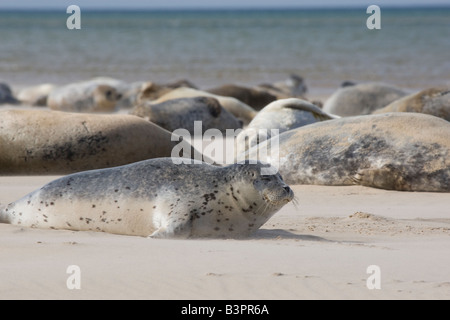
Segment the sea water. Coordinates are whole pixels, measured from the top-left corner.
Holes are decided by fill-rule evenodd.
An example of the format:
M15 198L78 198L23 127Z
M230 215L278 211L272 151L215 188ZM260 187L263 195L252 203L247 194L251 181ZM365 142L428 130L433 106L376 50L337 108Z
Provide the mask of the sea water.
M366 23L369 16L365 8L358 9L260 10L138 11L85 11L81 7L81 29L69 30L65 23L70 15L64 11L0 11L0 80L13 85L27 85L45 83L62 84L99 76L107 76L129 81L152 81L160 83L181 79L188 79L203 89L227 83L253 85L283 80L293 73L303 77L311 92L330 92L347 80L358 82L382 81L407 89L420 89L437 85L450 85L450 8L415 8L381 9L381 29L368 30Z

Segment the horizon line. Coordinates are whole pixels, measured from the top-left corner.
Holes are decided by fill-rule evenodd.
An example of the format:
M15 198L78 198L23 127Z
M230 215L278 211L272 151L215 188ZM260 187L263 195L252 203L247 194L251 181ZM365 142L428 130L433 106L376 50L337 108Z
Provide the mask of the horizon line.
M251 6L245 7L237 7L233 6L227 7L211 7L207 6L187 7L144 7L140 6L126 7L119 6L113 7L90 7L83 9L83 5L79 7L85 11L143 11L141 10L148 11L251 11L274 10L341 10L362 9L367 7L364 5L343 5L339 6L318 5L307 5L303 6L267 6L255 7ZM378 7L389 9L429 9L450 8L450 4L420 4L414 5L386 4ZM68 8L64 5L60 6L40 7L0 7L0 11L58 11L62 8Z

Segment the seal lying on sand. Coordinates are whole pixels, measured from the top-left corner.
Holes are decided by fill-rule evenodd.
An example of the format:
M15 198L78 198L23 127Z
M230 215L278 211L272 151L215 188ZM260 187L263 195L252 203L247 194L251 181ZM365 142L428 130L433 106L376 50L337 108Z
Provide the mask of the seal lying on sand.
M53 110L73 112L111 112L115 111L117 102L120 100L121 96L118 92L117 89L112 86L104 84L99 84L97 80L93 80L91 81L87 81L74 83L59 87L55 89L48 95L47 102L48 107Z
M6 110L0 111L0 174L66 174L86 170L122 165L151 158L172 156L172 149L179 143L171 140L173 135L166 130L137 116L118 114L87 114L73 113L36 109L38 110ZM191 156L196 159L203 159L192 149Z
M306 84L304 80L301 76L295 74L291 74L288 79L270 84L265 83L257 86L257 88L262 89L272 94L278 95L286 95L285 98L290 97L294 97L301 98L306 94L308 90Z
M206 130L212 128L217 129L224 133L228 129L237 129L242 128L242 122L235 117L221 106L217 99L210 97L194 97L192 98L184 98L169 100L159 104L141 103L132 110L130 114L142 117L158 125L171 132L180 128L187 129L193 135L195 134L194 129L194 121L201 121L202 125L202 134Z
M181 79L174 82L163 84L152 82L150 81L143 84L138 95L137 101L138 103L147 100L155 100L175 89L186 87L184 88L199 89L195 85L189 81L184 79Z
M0 211L0 222L29 227L86 231L98 231L125 235L148 236L161 238L230 237L244 237L249 235L261 226L282 207L293 199L293 192L283 181L279 174L267 176L260 175L261 164L236 164L226 167L215 167L204 163L190 164L174 164L171 158L158 158L113 168L81 172L55 180L15 202Z
M256 110L260 110L272 102L278 99L276 95L270 93L264 90L254 88L250 88L233 84L228 84L222 86L213 88L206 90L207 92L218 95L223 96L233 97L241 101L250 106Z
M406 92L390 85L381 83L363 83L355 85L342 87L335 91L324 103L323 110L328 113L335 114L342 117L349 116L353 116L370 114L376 110L385 107L390 103L406 95Z
M257 111L252 108L244 103L232 97L228 97L215 95L207 92L190 88L182 87L173 90L162 96L158 99L151 102L155 104L159 103L174 99L183 98L204 96L205 97L212 97L217 99L224 109L225 109L232 114L237 118L243 121L244 124L248 124L256 115Z
M422 113L436 116L444 119L450 122L450 87L437 87L435 88L431 88L406 96L395 101L383 108L377 110L372 114L377 114L391 112L411 112Z
M17 104L21 102L15 98L13 94L11 89L8 84L4 83L0 83L0 104Z
M48 95L56 88L56 85L49 83L39 85L27 87L20 90L17 96L18 100L23 104L35 106L46 106L47 104Z
M450 123L437 117L414 113L386 113L388 114L361 116L337 119L313 124L285 132L278 136L279 148L279 163L272 162L289 184L350 185L360 185L392 190L411 191L450 192ZM266 141L249 151L249 159L257 159L265 162L269 160L258 155L259 149L266 150L266 144L272 141Z
M322 121L339 118L338 116L331 115L326 113L312 103L301 99L293 98L282 99L272 102L260 111L244 130L239 133L237 137L236 154L239 154L272 137L276 128L280 133L310 124Z

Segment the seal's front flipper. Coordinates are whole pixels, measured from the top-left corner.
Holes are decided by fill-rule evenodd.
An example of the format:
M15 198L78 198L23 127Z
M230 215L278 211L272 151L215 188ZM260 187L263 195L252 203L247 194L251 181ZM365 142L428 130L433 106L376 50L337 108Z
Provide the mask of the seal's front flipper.
M150 235L146 238L169 238L173 237L173 233L172 235L168 233L166 228L162 227L163 228L160 228L155 231Z
M161 227L159 228L150 235L149 234L148 238L164 238L168 239L173 238L181 238L185 239L189 237L191 232L190 224L188 223L181 223L174 226L175 225L170 225L166 227Z

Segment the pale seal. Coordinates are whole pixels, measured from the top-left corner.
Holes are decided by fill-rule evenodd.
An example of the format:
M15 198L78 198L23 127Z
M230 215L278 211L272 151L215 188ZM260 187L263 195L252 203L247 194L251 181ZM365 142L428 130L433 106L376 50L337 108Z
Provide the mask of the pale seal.
M406 96L395 101L383 108L377 110L372 114L377 114L391 112L409 112L422 113L436 116L444 119L450 122L450 87L436 87L423 90L419 92Z
M115 88L106 84L99 84L97 80L92 80L68 84L68 85L58 87L51 91L47 99L47 104L50 109L54 110L72 112L112 112L116 110L116 105L121 96Z
M198 237L227 238L236 238L248 236L262 225L283 206L293 199L293 192L283 181L279 174L264 176L260 173L263 164L236 164L226 167L215 167L205 163L189 164L174 164L171 158L158 158L135 163L125 166L77 173L55 180L15 202L0 211L0 222L28 227L106 232L116 234L140 236L149 236L157 238L194 238Z
M276 134L321 121L339 118L338 116L332 115L325 112L315 105L305 100L293 98L282 99L272 102L260 111L244 130L239 133L237 137L236 154L239 154L272 137Z
M185 79L181 79L173 82L162 84L149 81L144 83L141 88L139 93L137 101L138 103L145 100L155 100L175 89L180 88L186 87L187 88L198 89L194 84L189 81Z
M363 83L354 85L342 87L335 91L325 102L323 106L323 110L328 113L338 115L344 117L370 114L376 110L385 107L390 103L406 95L407 93L400 89L390 85L382 83Z
M90 80L89 81L90 84L105 85L111 87L115 89L118 96L118 100L116 102L115 108L120 110L121 109L131 109L136 103L139 93L140 95L141 88L148 82L141 81L137 81L129 83L118 79L107 77L97 77Z
M203 96L216 98L222 106L224 108L238 119L242 120L245 125L247 124L256 116L257 112L256 110L235 98L216 95L208 92L190 88L182 87L173 90L165 94L158 99L153 101L154 105L155 104L163 102L170 100L179 98L196 97Z
M346 185L360 185L391 190L410 191L450 192L450 123L437 117L415 113L387 113L387 114L350 117L321 122L285 132L278 136L279 148L279 161L258 156L270 141L266 141L249 151L249 159L256 159L273 164L289 184ZM267 152L262 154L274 154Z
M82 114L38 109L34 110L0 110L0 174L4 175L31 174L66 174L86 170L122 165L151 158L172 156L172 149L179 143L172 140L172 133L152 123L136 116L120 114ZM196 159L203 159L193 149L191 155Z
M206 130L211 129L216 129L225 134L226 129L237 129L242 128L242 122L235 117L221 106L217 99L210 97L194 97L192 98L183 98L170 100L157 104L145 102L140 103L130 111L130 114L138 116L148 120L158 125L171 132L181 128L188 130L191 135L195 134L194 121L201 121L202 133Z
M17 95L17 99L23 104L34 106L46 106L47 104L48 95L56 88L56 85L49 83L37 85L34 86L26 87L20 90Z

